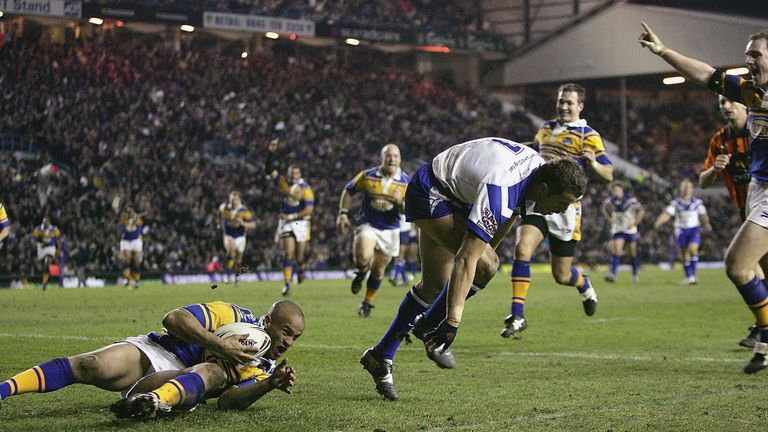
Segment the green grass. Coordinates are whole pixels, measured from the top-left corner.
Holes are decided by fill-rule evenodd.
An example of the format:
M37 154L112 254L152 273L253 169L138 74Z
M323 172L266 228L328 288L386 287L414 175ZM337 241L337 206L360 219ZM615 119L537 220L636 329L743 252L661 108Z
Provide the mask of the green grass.
M460 364L456 370L440 370L427 359L420 343L403 347L396 358L395 383L402 399L394 404L380 400L367 373L357 363L362 352L375 343L387 327L406 289L384 284L370 320L356 317L360 297L349 294L349 281L308 281L295 288L293 299L301 304L307 316L306 332L287 356L297 370L298 379L292 395L274 392L244 412L219 412L211 402L179 418L141 422L115 420L107 408L117 395L80 384L53 393L22 395L6 400L0 413L0 431L130 430L291 431L485 431L594 430L734 431L757 430L766 420L763 388L768 372L749 377L740 371L752 353L736 345L753 318L721 270L701 270L699 286L680 287L681 271L663 272L649 269L641 273L641 283L632 285L624 272L616 284L605 284L600 273L593 274L600 301L597 316L584 317L575 289L555 285L548 273L535 274L526 311L530 326L521 340L505 340L498 335L509 308L510 290L508 278L500 273L486 290L468 304L454 351ZM0 290L0 379L5 379L39 362L95 349L122 337L141 334L159 328L163 314L174 307L217 299L236 303L260 313L279 297L279 283L261 283L239 286L145 286L134 292L118 287L99 289Z

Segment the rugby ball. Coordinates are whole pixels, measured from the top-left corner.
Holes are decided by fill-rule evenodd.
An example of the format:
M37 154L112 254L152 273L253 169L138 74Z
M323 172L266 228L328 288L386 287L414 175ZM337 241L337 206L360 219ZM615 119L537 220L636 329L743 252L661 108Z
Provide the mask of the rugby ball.
M255 347L259 350L253 354L257 357L262 357L268 350L271 344L271 340L269 336L263 328L255 324L242 322L238 322L221 326L214 331L214 335L221 337L227 337L231 335L248 335L247 339L241 341L242 345Z

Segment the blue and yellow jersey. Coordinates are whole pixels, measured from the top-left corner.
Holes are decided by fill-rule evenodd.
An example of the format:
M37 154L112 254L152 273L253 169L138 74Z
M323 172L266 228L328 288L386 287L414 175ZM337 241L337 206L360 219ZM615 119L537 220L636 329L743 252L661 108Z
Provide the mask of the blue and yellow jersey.
M237 322L253 323L262 326L260 317L255 317L250 310L233 304L220 301L206 303L194 304L182 308L191 313L206 330L213 332L221 326ZM187 342L180 339L164 330L160 332L151 332L148 337L176 355L188 367L204 361L204 346Z
M307 207L314 206L314 194L312 188L302 178L296 184L289 184L286 180L284 176L279 176L277 180L277 185L280 191L286 194L281 203L280 212L283 214L292 214L297 213Z
M603 165L611 165L611 160L606 156L605 148L599 133L587 125L586 121L582 119L577 121L565 124L552 120L545 122L538 131L535 137L535 141L539 148L540 154L546 159L551 159L557 157L570 157L577 161L584 170L589 162L580 155L584 149L591 149L595 154L597 162Z
M143 221L141 215L137 213L130 214L126 212L121 212L119 220L121 227L121 239L130 241L138 239L141 237L143 228Z
M0 231L5 228L10 226L10 222L8 219L6 211L4 206L1 202L0 205Z
M362 221L378 229L400 229L400 210L390 199L395 196L396 191L399 191L400 199L404 199L406 190L410 177L400 170L391 178L384 178L379 167L362 171L346 184L345 188L350 195L360 191L364 193L362 209L361 208Z
M249 208L241 204L236 210L227 202L220 211L223 222L223 228L225 235L237 238L243 236L245 232L245 228L240 224L243 222L249 222L253 221L253 213Z
M749 149L750 161L749 170L752 177L764 182L768 180L768 92L755 86L753 82L734 75L725 75L719 80L710 81L710 88L734 101L744 104L748 109L748 117L747 124L750 134L750 142Z
M60 237L60 232L58 228L52 225L46 228L41 224L34 229L33 234L33 239L40 247L56 246L58 242L58 238Z

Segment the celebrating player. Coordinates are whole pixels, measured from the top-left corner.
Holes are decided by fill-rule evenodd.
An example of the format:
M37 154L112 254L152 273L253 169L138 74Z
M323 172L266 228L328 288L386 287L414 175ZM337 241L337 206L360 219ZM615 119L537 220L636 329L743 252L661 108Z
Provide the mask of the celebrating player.
M581 203L580 200L560 214L543 215L536 213L526 214L518 228L512 270L512 295L511 313L505 320L505 327L501 333L502 337L516 336L529 326L523 313L528 290L531 282L530 261L539 245L545 238L549 237L550 258L552 273L557 284L576 287L580 296L585 313L589 316L595 315L597 305L597 296L589 277L580 273L572 263L576 247L581 238ZM590 171L602 181L608 182L613 179L613 166L606 154L600 135L580 117L585 101L585 89L577 84L568 83L559 87L556 106L557 119L545 122L535 135L535 145L544 159L570 157L579 163L583 170Z
M119 214L119 221L121 228L121 232L120 251L123 262L123 277L126 279L125 286L130 287L132 282L134 288L138 288L140 279L142 257L144 228L142 216L132 206L128 206Z
M56 227L52 225L48 217L44 217L41 224L34 229L33 234L33 240L37 247L37 260L42 263L42 289L46 290L50 275L50 265L57 260L58 254L58 243L60 235L60 230Z
M367 291L358 312L359 316L366 318L371 315L372 303L384 277L386 268L393 257L399 256L400 240L400 215L404 210L405 189L410 179L400 168L401 158L399 147L394 144L386 144L381 151L381 165L360 172L347 183L341 194L338 215L336 223L341 232L345 233L350 226L348 214L352 195L359 191L363 191L363 203L361 211L361 223L355 230L353 246L354 263L357 268L357 272L351 286L352 293L357 294L360 290L368 272L371 271L366 284Z
M653 227L657 229L673 217L675 218L674 223L675 233L681 252L685 276L680 285L697 284L696 274L698 259L698 250L700 242L701 225L710 232L712 228L704 204L700 199L693 196L693 185L691 181L686 179L680 183L680 197L674 199L657 218Z
M610 274L604 279L609 282L615 282L625 244L627 246L631 258L632 274L632 282L638 282L639 259L637 255L637 244L639 237L638 226L644 217L645 211L642 205L634 198L626 194L622 185L614 181L611 185L612 194L603 203L602 210L605 216L611 223L612 252L613 254L610 266Z
M242 259L246 244L246 230L255 228L256 224L254 220L252 211L242 203L240 192L233 191L229 195L228 201L219 205L220 218L223 231L223 239L224 245L227 255L225 281L233 280L237 285L239 276Z
M768 111L766 107L765 96L768 86L768 29L750 36L745 49L745 62L752 79L746 80L740 77L728 75L703 62L683 55L667 47L647 24L641 23L644 29L639 38L639 43L664 60L691 80L746 106L748 110L748 127L750 131L750 144L749 148L751 181L748 187L747 202L745 208L746 219L729 246L725 256L726 273L756 317L760 334L760 341L755 343L753 357L744 369L744 373L755 373L768 367L768 297L768 288L754 271L768 252L768 199L768 127Z
M266 166L270 172L269 176L277 183L279 189L285 196L281 204L278 231L280 240L284 254L283 264L284 286L281 293L285 296L290 295L293 272L296 273L298 284L304 280L304 270L306 249L311 236L311 218L314 208L314 194L312 189L302 177L300 168L294 165L288 167L286 176L281 176L276 168L273 156L278 146L278 140L274 139L269 144Z
M442 368L456 367L449 349L461 323L465 300L485 287L498 270L499 260L494 249L510 230L517 217L531 208L541 214L560 213L581 197L587 182L579 165L570 158L552 159L546 163L533 149L502 138L482 138L452 146L418 169L408 185L405 197L406 217L419 227L422 270L422 279L406 294L391 325L377 344L363 354L360 362L373 378L378 392L386 399L398 400L392 376L393 359L403 336L412 329L415 336L424 341L428 356Z
M0 384L0 405L11 396L32 392L43 393L51 392L73 384L89 384L105 390L127 393L141 378L160 372L183 371L172 375L174 382L154 387L155 379L139 387L155 391L151 393L139 392L113 406L113 411L120 417L151 417L159 411L169 411L172 406L188 410L207 396L221 392L218 405L222 408L245 408L274 388L289 389L295 374L283 364L276 368L275 361L285 354L304 331L304 315L298 305L287 300L274 303L266 315L256 318L249 309L215 300L209 303L195 304L172 310L163 319L164 332L129 338L87 353L50 360L18 374ZM212 333L219 327L234 322L253 323L262 327L271 338L271 346L262 359L253 356L258 348L241 344L247 335L216 336ZM251 371L252 378L234 384L221 369L256 361L261 371ZM220 362L212 363L204 362L205 351L215 353ZM170 375L159 375L166 380Z

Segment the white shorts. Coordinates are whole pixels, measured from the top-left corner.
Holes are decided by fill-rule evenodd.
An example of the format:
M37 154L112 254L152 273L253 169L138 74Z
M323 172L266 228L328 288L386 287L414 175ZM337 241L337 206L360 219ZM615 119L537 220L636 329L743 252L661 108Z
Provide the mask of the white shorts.
M580 207L578 208L572 203L563 213L559 213L546 215L543 216L547 223L549 235L553 236L562 241L569 241L574 240L574 234L578 232L578 222L580 218Z
M310 238L311 230L310 221L306 220L295 220L293 221L283 221L279 228L279 237L283 237L292 236L296 238L296 242L307 242Z
M37 260L42 260L46 257L49 256L53 258L54 256L55 258L56 250L56 246L52 245L50 246L46 246L44 247L38 246L37 251Z
M757 224L764 228L768 228L768 183L762 182L752 179L748 187L747 203L746 201L745 210L748 220Z
M374 228L368 224L363 224L358 226L355 232L355 238L359 236L370 238L376 240L376 249L392 257L398 257L400 249L400 232L399 228L384 230Z
M120 240L120 251L123 252L127 251L128 252L136 252L141 253L143 249L143 242L141 238L131 240Z
M242 254L244 252L246 244L246 239L245 235L237 237L233 237L225 234L224 237L224 244L225 250L229 251L232 247L238 252Z
M182 370L186 368L182 361L174 354L170 352L160 345L151 339L146 335L129 337L122 341L118 341L117 344L125 343L133 345L145 354L150 361L151 365L143 375L145 377L157 372L168 371ZM134 384L120 392L127 395Z

